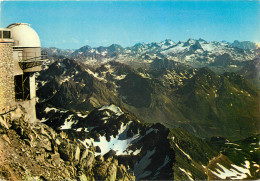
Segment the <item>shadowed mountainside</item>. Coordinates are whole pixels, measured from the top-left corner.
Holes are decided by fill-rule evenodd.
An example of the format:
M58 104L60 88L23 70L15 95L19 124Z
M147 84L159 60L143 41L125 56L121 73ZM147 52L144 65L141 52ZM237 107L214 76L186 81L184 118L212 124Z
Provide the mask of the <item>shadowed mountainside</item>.
M170 128L179 126L183 127L192 133L201 137L208 138L212 136L221 136L236 139L244 138L258 132L259 128L259 90L257 89L243 77L235 73L225 73L221 75L216 74L208 68L193 69L178 63L165 64L165 60L161 61L163 66L152 66L148 69L134 69L130 66L116 62L112 62L106 63L95 69L74 60L67 59L55 62L38 77L38 89L37 93L40 99L40 104L49 104L56 107L81 111L89 111L97 107L104 105L108 105L112 103L130 111L143 121L153 123L160 123ZM159 58L156 64L160 64Z

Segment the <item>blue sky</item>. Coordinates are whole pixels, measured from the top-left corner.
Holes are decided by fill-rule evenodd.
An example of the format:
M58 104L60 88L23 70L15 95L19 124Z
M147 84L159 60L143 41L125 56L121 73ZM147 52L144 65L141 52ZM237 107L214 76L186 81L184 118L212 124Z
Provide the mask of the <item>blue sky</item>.
M20 1L5 1L1 2L1 26L5 27L10 24L16 22L22 22L29 23L36 30L40 37L43 46L48 47L52 46L65 49L67 48L76 49L86 45L95 46L107 46L113 44L119 44L124 47L133 45L139 42L159 42L169 38L175 41L185 41L190 38L198 39L202 38L208 41L220 41L224 40L232 42L235 40L239 40L243 41L247 40L260 43L260 1L207 1L28 1L24 2Z

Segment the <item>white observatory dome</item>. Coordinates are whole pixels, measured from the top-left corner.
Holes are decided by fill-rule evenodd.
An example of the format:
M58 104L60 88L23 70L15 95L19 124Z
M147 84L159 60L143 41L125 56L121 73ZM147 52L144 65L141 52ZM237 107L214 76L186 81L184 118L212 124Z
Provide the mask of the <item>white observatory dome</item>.
M40 40L39 36L38 35L34 29L29 26L29 24L23 23L16 23L9 25L7 28L11 29L12 34L12 38L14 41L14 47L41 47Z

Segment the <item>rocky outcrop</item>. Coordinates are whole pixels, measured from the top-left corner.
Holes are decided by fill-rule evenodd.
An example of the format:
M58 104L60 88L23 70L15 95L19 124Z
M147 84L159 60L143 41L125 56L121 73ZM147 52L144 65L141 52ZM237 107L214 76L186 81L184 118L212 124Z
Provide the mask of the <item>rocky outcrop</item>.
M66 133L62 132L58 133L51 128L44 124L39 122L31 123L24 121L23 116L18 119L9 119L6 124L10 126L5 126L1 123L0 130L0 179L11 180L93 180L101 179L116 180L134 180L135 178L133 174L129 174L124 165L118 165L118 161L114 158L112 156L107 158L100 157L97 161L94 154L95 150L95 147L86 147L76 139L72 140L69 139Z

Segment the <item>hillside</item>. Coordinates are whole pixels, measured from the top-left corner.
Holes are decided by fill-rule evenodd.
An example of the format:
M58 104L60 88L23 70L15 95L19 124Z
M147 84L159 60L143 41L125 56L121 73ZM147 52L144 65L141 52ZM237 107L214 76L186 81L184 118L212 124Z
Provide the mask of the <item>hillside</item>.
M147 124L143 123L134 116L113 105L101 107L90 112L88 114L50 107L38 107L40 118L44 123L52 127L59 132L64 132L68 134L68 138L78 140L87 147L93 145L96 149L95 156L98 158L102 156L106 159L109 155L118 160L118 163L126 166L128 170L133 172L137 180L143 179L154 180L184 180L197 179L201 180L212 179L221 179L225 178L221 172L225 173L226 178L244 178L251 179L259 177L258 167L259 161L256 156L259 152L258 147L259 137L255 136L238 142L233 143L226 139L222 138L212 138L211 142L207 142L190 134L184 128L169 129L160 124ZM231 174L225 170L233 168ZM237 157L234 158L233 152L237 152ZM220 172L223 168L226 168Z
M194 69L179 63L168 60L157 59L148 69L139 68L139 69L132 68L131 66L116 62L111 62L103 64L99 67L95 68L83 64L74 60L67 59L53 63L49 68L42 72L38 79L39 80L37 93L39 97L40 103L44 105L49 104L55 107L79 111L89 111L104 105L115 104L131 112L144 122L155 123L160 123L169 128L181 126L193 134L205 138L209 138L213 136L219 136L228 137L235 140L247 137L258 132L259 128L259 116L258 112L259 108L259 90L244 78L236 73L226 73L219 75L207 68Z

